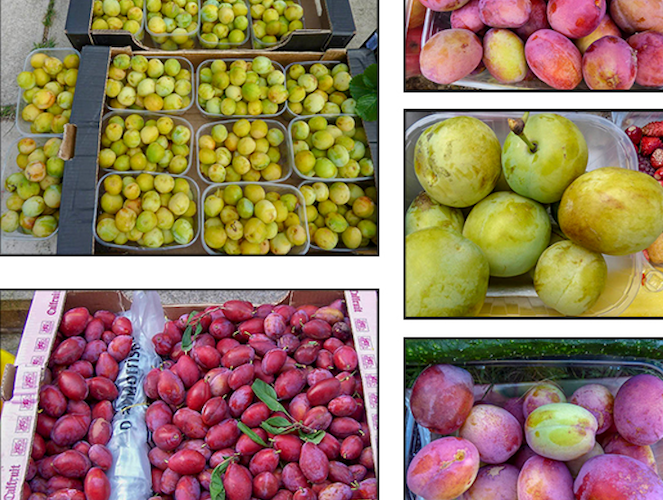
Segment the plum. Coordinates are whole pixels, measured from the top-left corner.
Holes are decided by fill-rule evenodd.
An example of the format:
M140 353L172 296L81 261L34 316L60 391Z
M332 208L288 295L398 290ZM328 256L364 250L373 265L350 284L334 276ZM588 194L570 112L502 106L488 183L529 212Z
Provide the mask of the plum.
M473 403L473 381L471 375L464 369L450 365L435 365L425 369L417 378L413 386L410 401L411 410L416 421L425 427L440 434L450 434L459 429L470 413Z
M411 461L407 471L407 485L411 492L428 500L451 500L461 495L470 488L478 473L480 460L478 451L472 443L464 439L455 437L445 437L431 442L420 450Z
M522 409L523 407L523 416L526 418L536 409L547 404L556 403L566 403L566 398L560 387L551 382L542 382L533 387L527 392L523 398Z
M463 500L517 500L517 486L519 471L517 467L507 464L501 465L491 465L482 467L479 471L476 480L463 496Z
M412 233L406 237L406 317L419 316L474 316L481 310L487 289L489 274L489 263L478 246L454 231L440 228L429 228Z
M588 35L596 29L606 12L606 0L550 0L547 6L548 21L554 30L570 38L580 38Z
M573 480L571 474L564 463L546 458L536 456L529 459L523 466L519 474L517 488L518 496L518 500L574 500L573 485Z
M658 500L663 497L663 482L654 471L641 462L630 457L619 455L606 454L593 458L584 464L575 480L573 488L576 500L590 500L594 499L609 500L634 499L643 500Z
M582 68L584 80L590 89L613 90L627 90L631 88L636 80L637 66L637 60L636 51L631 48L627 42L617 36L604 36L590 45L583 55Z
M646 31L634 35L628 38L628 43L633 49L637 51L637 68L636 83L643 86L652 87L659 87L663 86L663 73L659 70L663 64L663 33L654 31Z
M527 443L534 452L543 457L563 461L575 459L588 452L595 446L595 435L598 425L596 419L588 410L576 405L565 403L553 403L537 408L528 416L525 425L525 435Z
M434 11L442 12L447 11L453 11L462 7L467 4L469 0L420 0L422 5Z
M486 67L492 76L501 83L515 83L523 80L527 73L527 65L524 52L524 45L521 39L514 33L507 29L499 29L493 28L486 33L483 39L483 61Z
M527 22L530 17L532 5L530 0L480 0L479 5L480 17L483 23L494 28L516 28L521 27Z
M659 32L663 31L663 0L612 0L610 6L610 13L614 21L622 30L628 34L650 30L658 31Z
M618 434L616 434L606 442L604 450L606 454L614 454L628 456L637 460L645 464L656 472L657 470L657 466L654 454L650 446L640 446L630 443Z
M427 41L420 52L420 67L423 76L436 83L443 84L450 84L467 76L478 66L482 59L483 51L481 41L474 32L464 29L448 29L439 32Z
M605 36L612 36L621 37L621 33L619 29L607 13L601 20L596 29L588 35L574 40L574 43L578 48L583 55L588 47L594 42Z
M631 443L637 445L651 445L663 439L663 380L653 375L647 374L639 374L629 379L625 384L621 386L615 398L614 407L614 419L617 430L621 436Z
M507 277L520 275L528 271L534 266L550 240L551 227L549 218L544 208L538 203L515 193L495 192L479 202L468 215L463 230L463 236L474 242L481 249L489 263L491 276Z
M535 32L541 29L546 29L550 28L547 17L546 8L546 0L531 0L531 13L529 19L524 25L513 30L524 42Z
M485 27L485 26L480 17L479 12L479 0L471 0L460 8L452 12L450 20L452 29L467 29L476 33L481 32Z
M567 461L565 462L567 467L571 473L574 478L578 475L582 467L587 461L596 456L603 455L605 451L599 443L595 443L594 447L590 451L583 455L573 460Z
M459 431L459 436L473 443L479 451L482 462L490 464L499 464L504 462L516 453L522 444L522 429L517 419L508 411L497 406L486 404L475 405Z
M613 415L614 397L608 388L600 384L587 384L576 390L569 399L569 403L575 404L586 409L596 417L598 425L597 435L605 432L613 425Z
M421 192L411 203L406 213L405 220L405 231L406 235L419 230L431 227L439 227L452 229L461 232L463 227L464 219L462 212L458 209L446 206L439 203L434 200L425 192Z
M580 52L570 40L561 34L549 29L541 29L529 37L525 45L525 55L529 67L538 78L555 89L568 90L574 89L582 80L582 64Z

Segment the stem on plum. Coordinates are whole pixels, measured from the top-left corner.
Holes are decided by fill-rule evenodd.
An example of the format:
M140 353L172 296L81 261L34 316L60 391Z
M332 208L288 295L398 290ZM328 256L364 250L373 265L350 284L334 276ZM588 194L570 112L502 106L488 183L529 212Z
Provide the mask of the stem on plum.
M527 116L524 116L524 120L520 118L516 119L509 118L508 121L509 126L512 132L520 138L527 146L531 153L535 153L538 149L537 145L531 142L524 133L524 129L526 121ZM528 113L525 114L528 115Z

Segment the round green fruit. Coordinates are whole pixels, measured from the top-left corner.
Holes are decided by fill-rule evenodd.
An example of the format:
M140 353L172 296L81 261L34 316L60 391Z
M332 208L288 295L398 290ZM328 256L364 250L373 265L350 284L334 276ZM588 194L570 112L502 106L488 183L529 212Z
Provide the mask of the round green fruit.
M405 220L405 233L407 235L419 230L431 227L438 227L450 229L461 232L464 224L464 218L462 212L458 209L439 204L429 196L426 192L422 192L411 203L406 213Z

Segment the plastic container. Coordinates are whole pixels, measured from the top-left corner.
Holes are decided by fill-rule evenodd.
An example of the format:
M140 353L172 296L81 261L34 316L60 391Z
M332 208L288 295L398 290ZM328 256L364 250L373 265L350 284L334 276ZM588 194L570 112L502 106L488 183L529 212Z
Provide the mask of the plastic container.
M276 42L272 43L267 43L263 42L256 37L253 28L254 20L249 9L250 24L252 47L255 49L260 49L262 50L269 49L278 45L284 40L280 37ZM305 15L301 19L303 27L300 29L306 29ZM301 5L301 2L298 0L292 0L295 4Z
M559 113L573 121L583 134L587 142L589 154L587 171L608 166L617 166L637 171L639 167L637 157L631 141L622 130L608 120L593 115L577 113ZM485 302L479 316L560 316L560 313L546 306L538 297L534 289L531 277L526 274L521 276L510 278L497 278L491 277ZM617 316L626 310L634 299L640 287L643 268L645 260L642 253L625 256L604 256L608 267L608 277L604 292L593 307L582 316ZM414 151L417 140L427 127L442 120L463 114L480 119L490 126L502 144L510 130L506 119L520 117L522 113L510 112L498 112L454 113L435 113L420 119L406 130L406 181L405 209L409 206L414 197L423 190L414 171Z
M224 50L244 48L250 48L251 36L249 32L251 25L250 15L250 9L248 12L246 17L249 21L247 27L243 32L245 36L243 42L235 43L227 42L223 43L219 42L215 44L211 44L201 39L203 22L201 12L206 0L202 0L198 15L198 31L197 36L200 46L206 49L213 49ZM250 6L243 0L238 0L245 4L248 10Z
M145 57L148 61L152 59L158 59L164 62L169 59L175 59L179 61L183 69L188 69L191 76L191 85L190 102L186 107L179 110L160 110L157 112L144 109L115 108L109 105L109 98L106 99L106 106L110 111L123 112L128 112L142 114L151 114L156 113L170 115L183 115L192 107L195 100L194 75L194 68L191 62L186 58L179 56L164 57L162 56L153 56L151 57ZM140 53L136 53L133 55L141 55ZM112 65L112 60L110 64Z
M54 137L42 136L22 136L11 144L6 153L2 173L2 181L0 189L1 211L3 215L7 211L6 202L11 193L6 190L5 185L5 180L11 175L18 172L24 172L15 162L19 154L17 146L20 141L26 137L30 137L35 141L37 148L41 147L49 140ZM38 241L43 241L48 240L54 237L58 231L59 227L50 235L44 238L40 238L28 233L24 233L20 225L17 231L9 232L0 231L1 238L13 239L27 241L31 240Z
M194 196L192 201L197 205L197 212L193 219L194 221L194 236L190 242L184 245L180 245L175 242L156 248L151 248L140 246L135 242L129 242L123 245L103 241L97 234L96 228L97 224L97 217L93 222L93 230L96 241L102 245L111 248L128 251L135 251L148 253L158 251L181 249L189 247L199 238L201 224L200 193L198 185L191 178L181 175L171 175L174 179L183 178L187 180ZM101 214L100 201L101 197L105 191L103 184L105 179L111 175L119 175L123 178L127 176L136 177L142 173L147 173L154 176L161 175L161 173L151 172L138 172L134 173L128 172L113 172L105 175L100 179L97 186L95 204L95 212L97 216Z
M480 89L495 90L556 90L534 76L532 80L508 84L501 83L494 79L486 69L479 74L475 75L471 75L452 83L456 85ZM438 12L427 9L423 29L421 43L422 48L427 41L439 32L451 28L451 12ZM630 90L654 90L654 88L634 84ZM585 91L590 90L583 80L574 90Z
M302 65L308 74L310 68L315 64L320 64L329 68L330 71L339 64L346 64L338 61L324 61L292 62L285 67L286 80L288 75L290 68L295 65ZM289 102L290 101L286 101L286 113L288 117L292 118L304 115L300 115L293 112L290 107ZM346 91L349 98L349 91L350 90ZM306 116L310 117L314 115L307 115ZM348 73L350 70L348 68Z
M205 229L204 222L204 207L205 199L215 191L220 188L225 188L231 185L237 185L243 188L248 185L257 184L263 187L266 192L276 192L281 195L290 193L296 195L299 201L299 205L297 213L306 232L306 243L302 245L292 247L288 255L304 255L308 252L310 245L310 238L306 216L305 201L302 195L296 187L292 185L267 182L231 182L233 183L214 184L205 189L200 206L201 220L202 229L203 233L201 239L204 249L211 255L226 255L225 253L212 249L206 244L204 234Z
M140 29L134 34L127 30L122 28L120 29L113 29L99 30L99 31L106 32L111 31L113 34L118 33L125 32L138 41L143 41L145 34L145 27L146 23L145 18L145 11L142 7L143 15L140 24ZM98 17L93 15L92 18L92 22L94 22L94 19ZM91 28L90 27L90 31L97 31Z
M216 114L207 112L201 105L198 98L196 98L196 104L200 112L205 116L212 118L222 118L226 119L235 118L273 118L282 114L286 107L285 103L279 105L277 113L273 114L247 115L235 115L227 116L220 113ZM208 59L199 64L196 73L196 89L200 88L200 74L201 70L212 65L211 64L217 59ZM242 60L252 62L253 58L231 58L227 59L220 59L227 63L228 68L233 61ZM272 60L273 67L279 70L285 74L283 66L279 63Z
M478 361L455 365L465 368L473 374L494 368L510 370L509 380L522 380L517 383L508 383L504 381L496 380L490 384L474 384L475 401L482 400L494 404L498 404L508 398L522 396L533 386L546 379L551 380L560 385L567 397L580 387L592 383L604 384L615 395L620 387L632 376L647 373L663 378L663 370L647 361L625 361L618 359L584 360L572 360L544 359L538 360ZM415 421L409 407L409 388L406 392L405 441L405 464L406 470L417 452L439 436L420 426ZM659 476L663 476L663 440L652 447L658 466ZM406 499L411 500L421 499L406 488ZM540 372L549 375L531 379L532 372Z
M326 119L329 124L335 124L338 117L347 116L353 117L357 126L363 126L363 122L359 116L352 114L335 114L333 115L321 114L315 115L307 115L299 116L291 120L288 126L288 131L287 138L290 143L289 147L292 157L291 161L296 175L305 180L320 181L330 180L337 181L357 182L374 179L374 176L361 176L359 177L346 179L346 178L337 177L330 179L302 174L297 168L295 163L294 144L292 137L292 127L296 122L305 121L315 117L322 117ZM372 157L369 146L367 144L365 158L373 159Z
M187 127L190 131L191 137L189 141L189 151L187 167L181 174L172 174L166 170L163 172L155 172L156 174L163 173L178 176L185 176L191 168L194 148L194 130L191 124L185 119L178 116L168 116L173 120L174 126L183 125ZM103 117L101 129L101 135L103 136L107 125L110 119L115 116L119 116L125 119L129 116L136 113L132 111L123 111L121 112L116 112L108 113ZM141 117L146 121L150 119L154 119L157 120L165 115L147 112L149 113L140 113ZM141 173L142 171L131 170L127 171L121 171L110 168L103 168L102 171L119 174L136 172ZM99 169L98 156L97 158L97 166ZM145 149L140 147L144 154L146 147Z
M157 34L151 31L148 24L148 19L147 0L144 5L144 21L145 31L149 34L152 41L160 50L173 51L183 49L191 49L194 47L196 38L200 28L199 20L199 16L194 16L195 30L190 31L186 34L175 34L171 33ZM179 37L180 38L184 38L184 41L174 40ZM199 4L201 3L197 0L192 0ZM191 46L183 47L186 44Z
M48 133L50 134L36 134L31 131L30 123L22 118L22 113L24 109L28 104L23 99L24 90L20 89L17 105L16 118L16 126L21 134L34 137L36 136L51 137L62 137L62 134ZM30 63L30 60L32 56L38 53L43 53L50 57L56 57L62 61L67 55L74 54L78 55L80 59L80 52L72 48L47 48L34 50L27 55L24 64L23 71L32 71L33 69Z
M286 181L292 174L293 156L290 149L290 143L287 139L287 129L281 122L274 120L267 119L263 121L268 125L268 129L277 128L281 130L284 135L284 139L279 148L281 157L278 163L282 168L282 177L275 181L269 181L277 183ZM199 142L201 135L210 134L213 127L218 124L223 124L231 132L234 124L242 118L226 120L206 124L199 128L196 134L196 151L199 151ZM197 170L200 177L206 184L215 184L202 173L200 169L200 162L198 162ZM260 118L249 119L250 122L260 120Z
M371 246L359 247L355 249L350 249L343 246L339 246L329 250L324 250L333 253L345 254L360 253L360 252L373 250L377 248L374 244ZM351 182L352 179L345 180L337 179L325 179L316 181L307 180L302 182L298 185L298 189L305 185L311 185L317 182L322 182L326 184L332 184L336 182L346 182L350 184L355 182ZM356 183L363 189L371 186L375 187L375 183L370 181L361 181ZM312 249L323 251L323 249L316 245L311 241L311 246ZM339 236L339 245L344 245L341 239ZM311 239L312 240L313 235L310 235ZM376 205L376 211L377 209L377 203Z

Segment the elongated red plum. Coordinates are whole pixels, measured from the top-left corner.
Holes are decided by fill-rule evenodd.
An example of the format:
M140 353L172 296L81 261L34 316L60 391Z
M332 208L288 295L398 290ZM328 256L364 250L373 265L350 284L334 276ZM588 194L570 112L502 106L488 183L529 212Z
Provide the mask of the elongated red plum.
M529 459L524 465L519 474L517 491L519 500L574 500L573 489L573 480L571 474L563 462L553 460L536 456Z
M490 74L497 80L502 83L515 83L523 80L527 74L527 65L524 52L524 44L518 35L507 29L497 29L493 28L486 33L483 39L483 61Z
M530 68L539 79L556 89L565 90L571 90L578 86L582 79L582 62L580 53L576 46L566 37L552 30L542 29L530 36L525 45L525 54L527 62Z
M413 386L410 402L411 410L416 421L425 427L440 434L450 434L459 429L470 413L473 405L473 383L471 375L466 370L450 365L436 365L427 368L419 375Z
M659 32L663 32L663 0L612 0L610 4L610 13L614 21L622 30L628 34L650 30L654 30Z
M513 465L505 464L501 465L490 465L482 467L479 471L476 479L470 488L463 496L463 500L517 500L517 485L519 473L519 469Z
M654 375L646 374L640 374L629 379L619 390L615 398L614 407L614 421L619 434L631 443L638 445L653 445L663 438L663 381Z
M637 69L636 82L640 85L651 87L658 87L663 86L663 73L660 68L663 67L663 33L654 31L648 31L636 34L628 38L628 44L637 51L637 59L638 65Z
M641 462L630 457L620 455L606 454L594 458L585 463L574 483L575 500L620 500L624 499L635 500L658 500L663 498L663 482L654 471Z
M547 6L547 12L549 23L554 30L570 38L580 38L588 35L596 29L606 12L606 0L550 0Z
M470 74L481 62L483 51L481 41L472 31L463 29L447 29L439 32L427 41L421 50L420 59L421 74L433 82L441 84L449 84L461 79Z
M627 90L631 88L636 80L637 66L637 58L636 51L631 48L628 43L619 37L611 36L606 36L593 43L586 51L582 60L582 68L584 80L591 90Z
M513 30L525 42L535 32L541 29L546 29L550 28L547 17L546 6L546 0L531 0L531 13L527 22L522 26Z
M421 4L426 7L434 11L444 12L445 11L453 11L461 7L466 4L470 0L420 0Z
M590 34L574 40L574 43L578 48L583 55L591 44L605 36L612 36L621 37L621 33L619 29L607 13L601 20L597 28Z
M478 473L480 460L477 448L470 442L464 439L455 437L443 437L432 442L421 449L412 460L407 471L407 485L411 492L421 496L427 500L453 500L468 490L474 481Z
M486 404L480 404L473 407L468 417L459 431L459 436L473 443L477 448L480 454L481 461L490 464L499 464L505 462L518 451L523 441L522 429L516 418L506 410L497 406Z
M455 29L467 29L476 33L478 33L484 29L485 25L481 19L479 13L479 0L471 0L462 7L452 12L450 20L451 22L451 27Z
M529 19L531 12L531 0L480 0L479 5L481 20L487 25L494 28L517 28L523 26Z

